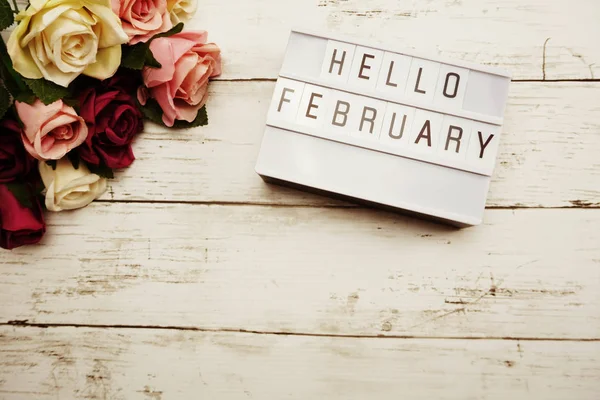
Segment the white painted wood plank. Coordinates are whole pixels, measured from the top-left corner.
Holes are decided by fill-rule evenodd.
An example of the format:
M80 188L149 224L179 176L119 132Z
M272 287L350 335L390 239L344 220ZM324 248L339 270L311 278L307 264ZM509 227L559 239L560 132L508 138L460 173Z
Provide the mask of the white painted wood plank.
M137 160L132 167L118 174L104 199L218 202L244 202L268 204L302 204L319 205L340 203L324 198L264 184L254 171L257 156L264 129L267 110L274 87L273 83L254 82L238 83L215 82L212 86L212 96L209 106L210 125L185 131L170 130L166 132L157 126L148 125L147 132L138 138L134 147ZM600 83L512 83L498 162L488 198L488 207L565 207L589 205L600 205L600 114Z
M600 77L600 49L596 40L600 35L600 6L596 0L461 0L398 1L392 0L320 0L308 1L286 0L204 0L200 5L198 14L187 26L196 29L208 29L211 38L222 47L225 63L223 79L250 78L275 78L279 73L290 29L299 27L349 35L395 47L407 47L425 53L511 69L514 79L587 79Z
M96 203L84 210L51 216L48 233L42 245L0 253L0 322L23 320L38 323L63 323L117 325L186 326L215 329L362 335L405 335L449 337L600 338L600 210L487 210L483 226L462 230L377 211L358 209Z
M0 327L0 397L7 400L28 399L214 399L226 400L243 399L382 399L464 400L495 399L596 400L600 387L600 342L529 342L504 340L366 339L210 333L171 330L62 328L47 329Z

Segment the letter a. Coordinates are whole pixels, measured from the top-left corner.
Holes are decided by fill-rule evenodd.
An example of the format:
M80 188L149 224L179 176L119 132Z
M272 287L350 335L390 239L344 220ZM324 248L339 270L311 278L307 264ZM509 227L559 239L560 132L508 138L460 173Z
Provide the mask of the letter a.
M431 131L430 120L426 120L426 121L417 138L415 142L415 144L419 144L420 140L424 138L427 139L427 143L428 147L432 147L431 140Z

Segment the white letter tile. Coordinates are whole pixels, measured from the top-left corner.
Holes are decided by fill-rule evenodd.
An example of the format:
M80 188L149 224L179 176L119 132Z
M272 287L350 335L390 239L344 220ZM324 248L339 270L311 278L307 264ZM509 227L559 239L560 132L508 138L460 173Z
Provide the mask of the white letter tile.
M456 117L449 115L444 115L438 148L438 154L447 159L460 160L465 160L470 143L470 139L472 127L472 121L465 119ZM451 137L455 139L447 140L452 126Z
M328 99L330 91L328 88L306 84L304 91L299 107L297 115L296 122L301 125L313 128L320 129L325 125L325 116L327 112Z
M415 112L414 108L393 103L387 103L387 107L385 116L380 137L380 143L400 148L408 146L411 134L411 130L414 119Z
M434 153L437 151L443 119L443 114L417 109L411 129L409 139L409 148L412 150L425 153ZM429 121L429 129L425 128L427 121ZM420 136L422 130L424 136Z
M399 101L404 99L406 87L411 65L412 58L404 55L386 52L385 51L376 89L380 93L390 95L395 100Z
M442 64L439 71L437 86L435 93L434 102L435 105L453 110L461 110L463 103L469 78L469 70L449 65Z
M322 65L321 78L327 82L343 83L347 83L354 57L356 46L346 43L329 40L328 42L324 60Z
M434 98L438 79L438 75L441 64L436 62L417 58L413 58L405 91L406 98L412 101L416 101L421 103L432 102Z
M496 162L496 156L498 151L500 135L497 126L487 124L473 121L472 124L472 132L467 153L467 161L474 166L493 169ZM482 147L486 148L482 151Z
M305 85L305 83L293 80L282 78L280 78L276 84L269 111L268 120L271 122L279 121L288 122L295 122L301 98L302 98Z
M376 86L383 59L383 51L364 47L357 47L356 49L348 82L349 86L358 91L365 90L374 90Z

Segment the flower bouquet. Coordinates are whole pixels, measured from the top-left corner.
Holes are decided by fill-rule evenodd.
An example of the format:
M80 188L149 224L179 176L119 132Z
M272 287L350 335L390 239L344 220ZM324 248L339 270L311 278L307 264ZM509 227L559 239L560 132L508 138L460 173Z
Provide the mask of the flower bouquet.
M0 30L12 28L7 41L0 40L0 247L8 249L39 242L46 231L44 210L57 212L85 207L104 193L115 169L130 167L135 158L131 146L135 137L144 130L144 119L170 127L183 128L207 125L206 105L209 79L221 74L220 48L208 42L206 31L184 31L184 24L196 11L195 0L43 0L33 0L19 12L16 1L0 0Z

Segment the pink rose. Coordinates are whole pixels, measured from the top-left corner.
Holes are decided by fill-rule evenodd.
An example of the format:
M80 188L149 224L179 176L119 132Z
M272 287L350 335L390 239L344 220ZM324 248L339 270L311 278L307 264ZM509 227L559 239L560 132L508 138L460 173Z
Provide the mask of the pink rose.
M172 26L169 12L167 8L167 0L111 0L112 10L118 15L122 22L122 26L129 39L129 44L133 45L138 43L147 41L156 34L168 31Z
M162 68L145 67L143 71L144 84L149 89L149 93L143 87L138 90L138 99L142 105L146 103L148 95L157 101L163 112L162 120L170 128L176 120L194 121L199 111L205 104L207 99L209 78L221 75L221 58L219 46L211 43L206 45L207 31L199 32L182 32L169 37L154 39L149 46L157 61L161 64Z
M59 160L71 150L84 142L88 134L88 129L84 120L77 114L73 108L66 105L60 100L45 106L39 99L32 105L17 101L15 105L19 116L24 125L21 136L26 150L35 158L39 160Z

